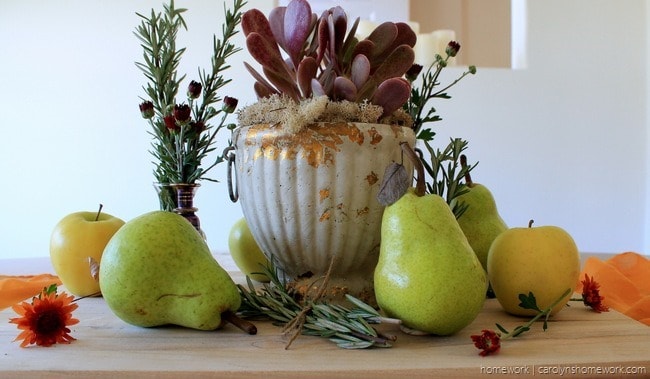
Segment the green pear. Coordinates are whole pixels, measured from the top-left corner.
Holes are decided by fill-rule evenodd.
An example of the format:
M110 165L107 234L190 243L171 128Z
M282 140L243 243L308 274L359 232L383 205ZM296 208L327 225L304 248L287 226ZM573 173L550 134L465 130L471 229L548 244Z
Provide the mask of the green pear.
M135 218L126 223L109 241L102 255L99 277L101 291L110 309L124 321L137 326L148 327L172 324L202 330L214 330L221 326L226 314L231 315L238 310L241 300L238 290L230 276L215 260L203 238L185 218L172 212L154 211Z
M490 247L497 236L508 229L506 224L498 213L497 206L493 196L488 188L481 184L473 182L469 173L464 176L469 191L457 197L455 201L467 205L467 208L457 220L470 245L479 259L484 269L487 270L487 258ZM463 154L461 157L461 165L466 166L466 158Z
M486 274L459 226L449 206L441 196L432 194L423 195L424 191L417 191L410 187L400 199L385 208L382 221L380 254L374 275L374 283L377 303L388 316L401 319L404 326L423 332L440 335L454 334L472 322L483 307L487 285Z

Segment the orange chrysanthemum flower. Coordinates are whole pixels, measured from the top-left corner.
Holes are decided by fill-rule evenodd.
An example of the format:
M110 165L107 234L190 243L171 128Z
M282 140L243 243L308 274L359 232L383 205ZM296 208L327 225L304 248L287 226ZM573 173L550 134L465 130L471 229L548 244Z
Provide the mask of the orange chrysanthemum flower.
M597 313L605 312L609 312L609 307L602 303L604 297L600 295L599 289L601 285L598 283L586 274L585 273L585 278L582 282L583 285L582 298L585 305L592 308Z
M65 293L57 294L55 286L44 289L39 295L32 298L32 302L23 302L13 306L14 312L23 317L11 318L9 322L17 324L18 329L23 330L14 341L22 340L20 347L25 347L32 344L40 346L50 346L57 343L68 343L76 339L70 335L70 330L68 326L76 324L80 321L72 317L72 312L79 306L72 303L74 297Z

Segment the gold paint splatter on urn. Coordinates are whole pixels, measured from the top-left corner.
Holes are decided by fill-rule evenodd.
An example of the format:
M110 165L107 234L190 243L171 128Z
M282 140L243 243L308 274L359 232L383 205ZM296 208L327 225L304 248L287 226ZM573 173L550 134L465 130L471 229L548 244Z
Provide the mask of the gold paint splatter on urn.
M248 130L246 136L246 145L260 144L253 155L253 160L263 157L268 160L287 159L295 159L299 157L306 160L312 167L317 167L323 164L333 164L335 159L335 153L340 151L339 146L344 142L344 138L359 145L364 144L364 134L355 124L341 123L331 123L327 124L312 124L295 134L285 133L279 125L260 124L251 126ZM377 141L376 137L371 132L371 141ZM276 133L262 133L268 130ZM261 141L256 141L261 133Z

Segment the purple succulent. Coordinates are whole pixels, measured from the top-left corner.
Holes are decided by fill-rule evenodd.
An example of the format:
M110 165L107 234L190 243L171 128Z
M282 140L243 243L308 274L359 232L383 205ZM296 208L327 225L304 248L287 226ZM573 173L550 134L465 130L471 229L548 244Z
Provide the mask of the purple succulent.
M349 29L347 15L341 7L333 7L317 17L306 0L293 0L285 7L276 7L270 13L268 18L257 9L251 9L242 15L242 25L247 47L252 56L263 68L260 73L248 63L244 64L256 81L254 88L259 99L274 94L282 94L298 102L309 97L327 95L332 101L345 100L355 102L367 101L383 107L384 116L391 114L409 100L410 92L410 83L402 77L413 66L416 35L406 23L386 22L380 25L364 40L358 41L355 35L359 19L355 20Z

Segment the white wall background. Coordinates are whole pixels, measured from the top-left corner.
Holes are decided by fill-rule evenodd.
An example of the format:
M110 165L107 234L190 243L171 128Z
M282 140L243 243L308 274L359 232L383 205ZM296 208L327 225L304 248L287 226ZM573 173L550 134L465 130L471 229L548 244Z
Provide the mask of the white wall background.
M523 226L532 217L537 225L555 224L571 232L582 252L650 251L645 229L650 225L647 114L649 104L647 71L649 15L647 1L579 0L528 1L528 68L520 70L483 69L451 91L454 99L434 104L444 118L437 126L440 147L453 135L470 140L469 159L480 161L473 178L491 188L504 218L510 226ZM59 219L70 212L95 209L101 201L107 212L127 220L158 207L152 181L147 126L137 110L144 80L132 62L140 59L140 47L132 32L139 20L134 12L149 12L151 8L161 9L162 0L116 0L109 2L77 0L7 0L0 2L0 116L1 138L0 159L2 216L0 220L0 258L48 255L49 234ZM190 8L185 17L190 30L182 34L179 45L188 47L181 69L192 79L198 67L208 66L213 33L220 33L223 11L222 1L176 0L177 6ZM223 184L204 183L195 201L212 250L226 251L229 226L242 215L238 204L231 204L226 192L224 164L213 173ZM229 75L235 80L222 94L240 98L240 105L253 102L252 81L240 63L248 56L243 51L232 60ZM268 12L272 0L249 0L249 4ZM452 68L445 77L454 78L462 69Z

